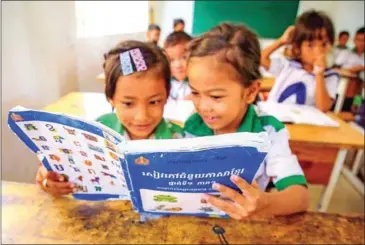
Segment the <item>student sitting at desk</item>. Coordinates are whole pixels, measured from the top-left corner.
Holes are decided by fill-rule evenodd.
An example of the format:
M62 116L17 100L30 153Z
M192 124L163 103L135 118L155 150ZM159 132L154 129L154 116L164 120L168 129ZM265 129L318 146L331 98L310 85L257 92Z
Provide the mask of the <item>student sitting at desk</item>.
M308 191L306 187L306 179L295 155L291 152L288 140L289 136L285 126L274 117L259 115L252 104L255 99L260 87L259 80L261 76L259 69L260 63L260 49L257 36L243 25L235 25L223 23L197 38L188 44L188 71L189 81L192 91L192 97L197 113L191 116L187 121L184 128L186 137L198 137L238 132L249 132L254 133L267 132L272 140L272 146L268 153L267 157L256 174L255 182L251 185L238 176L232 176L231 180L240 188L243 195L225 186L216 183L212 187L230 200L223 199L208 195L205 196L208 202L227 213L230 217L239 220L252 215L285 215L304 211L308 208L309 200ZM279 192L264 192L271 178Z
M354 40L355 47L354 50L347 50L340 52L336 58L335 64L337 68L338 67L340 71L355 74L349 78L349 83L347 89L343 106L342 111L350 111L355 96L360 93L361 88L361 84L364 80L364 62L365 40L365 36L364 27L361 27L356 33Z
M187 99L191 92L188 82L187 76L186 65L186 54L185 47L188 42L192 40L192 37L184 32L180 31L178 32L174 32L169 35L166 39L164 44L164 48L168 56L170 63L170 67L172 75L171 82L171 88L170 92L169 99L176 100L180 100Z
M162 118L164 107L170 87L170 79L171 75L168 60L160 50L154 46L136 41L124 41L119 44L107 54L105 65L105 73L106 79L105 90L105 94L109 102L116 112L104 115L96 120L121 134L128 140L149 139L160 139L183 138L183 130L177 125L167 122ZM76 187L62 176L54 172L47 172L46 168L42 166L38 169L36 181L43 190L52 195L57 196L73 193Z
M300 104L312 105L323 111L328 111L332 105L336 95L339 78L338 74L332 70L326 69L326 64L327 54L329 50L328 45L332 46L334 42L334 31L332 22L328 16L323 13L314 11L310 11L302 14L297 20L295 26L289 27L279 39L262 51L261 60L261 65L271 73L276 76L276 81L268 97L268 101L283 103ZM281 46L287 44L292 44L292 52L295 59L290 60L282 59L270 59L270 55Z

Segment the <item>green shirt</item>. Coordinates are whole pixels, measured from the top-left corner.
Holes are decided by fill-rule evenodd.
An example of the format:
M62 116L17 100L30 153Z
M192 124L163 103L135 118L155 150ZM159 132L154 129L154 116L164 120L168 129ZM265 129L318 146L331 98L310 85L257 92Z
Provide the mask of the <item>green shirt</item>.
M172 139L183 138L184 133L182 128L177 125L170 122L166 122L163 118L157 126L153 134L150 138L151 139ZM129 137L124 127L121 123L117 117L115 113L110 113L102 115L95 120L110 128L129 139Z
M249 132L253 133L268 132L270 138L272 142L272 146L263 164L259 169L255 179L263 191L265 189L271 178L279 192L280 191L292 185L306 185L307 183L302 170L295 155L292 154L289 145L289 135L283 123L282 123L272 116L266 115L258 115L253 105L249 105L243 121L236 132ZM193 137L210 136L214 135L213 130L208 127L198 113L194 113L185 123L185 137Z

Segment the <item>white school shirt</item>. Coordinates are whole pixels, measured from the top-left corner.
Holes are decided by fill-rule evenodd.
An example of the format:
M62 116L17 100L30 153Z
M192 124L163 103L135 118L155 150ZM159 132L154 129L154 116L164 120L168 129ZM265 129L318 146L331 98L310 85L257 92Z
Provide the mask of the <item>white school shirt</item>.
M353 51L349 50L341 50L336 57L335 64L341 67L342 68L347 69L358 66L364 66L365 62L365 60L364 53L363 53L360 55L357 53ZM364 81L364 71L362 71L359 73L359 77Z
M188 95L191 93L191 90L187 80L181 81L177 81L176 79L172 78L171 81L171 86L170 93L168 99L178 100L182 100Z
M274 85L268 96L268 101L275 102L293 104L301 104L315 106L316 104L316 85L315 74L304 70L301 63L297 61L280 58L271 59L271 64L268 71L277 77ZM330 69L326 69L324 75L327 91L332 100L336 98L337 88L340 78L339 74Z

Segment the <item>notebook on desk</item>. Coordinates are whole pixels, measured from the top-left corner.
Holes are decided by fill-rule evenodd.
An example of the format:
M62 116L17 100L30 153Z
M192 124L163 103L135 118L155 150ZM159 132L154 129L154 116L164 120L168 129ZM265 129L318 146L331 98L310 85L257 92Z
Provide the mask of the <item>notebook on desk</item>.
M339 127L339 123L334 120L318 109L312 106L280 103L268 102L258 102L257 106L260 113L265 114L271 115L275 117L282 122L286 123L303 124L331 127Z

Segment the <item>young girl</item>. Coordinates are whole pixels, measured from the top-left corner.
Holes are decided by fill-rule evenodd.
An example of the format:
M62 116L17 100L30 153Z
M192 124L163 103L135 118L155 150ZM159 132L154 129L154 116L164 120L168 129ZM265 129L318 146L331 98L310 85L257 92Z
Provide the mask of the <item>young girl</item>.
M188 42L192 40L193 37L182 31L171 33L166 39L164 44L164 48L167 54L170 61L170 66L172 75L171 82L171 88L170 93L168 99L179 100L188 99L191 92L188 82L187 76L186 65L187 59L185 47Z
M164 107L170 88L170 76L171 76L167 59L160 50L152 45L146 44L136 41L124 41L118 45L107 54L106 60L104 65L106 78L105 93L108 100L116 112L104 115L96 120L119 133L129 140L150 139L164 139L181 138L183 133L182 129L176 125L167 122L162 118ZM39 168L37 175L37 181L43 190L55 196L63 195L72 193L75 186L71 183L64 179L64 177L53 172L48 172L43 166Z
M215 135L238 132L250 132L257 133L265 131L269 133L272 141L272 147L265 161L259 169L255 177L255 182L251 185L246 182L238 176L232 176L231 180L242 190L242 194L220 184L214 184L213 188L232 200L224 200L206 194L207 201L224 211L231 217L238 220L254 214L277 215L285 215L307 210L309 200L305 177L296 157L291 152L288 141L289 135L283 124L271 116L262 116L257 114L252 104L259 90L260 67L260 49L258 40L256 35L244 26L223 23L189 43L188 73L189 81L192 91L192 97L197 113L191 116L185 124L185 131L186 137L194 137ZM271 178L279 192L264 192Z
M281 103L290 103L312 105L323 111L328 111L331 107L336 96L337 88L339 77L337 73L326 68L326 59L329 51L334 42L334 30L332 22L328 16L323 13L314 11L310 11L302 14L297 20L295 25L288 28L281 37L262 51L261 65L271 73L276 76L276 81L269 95L268 100ZM270 60L270 55L281 46L287 44L291 44L294 60L276 59Z

